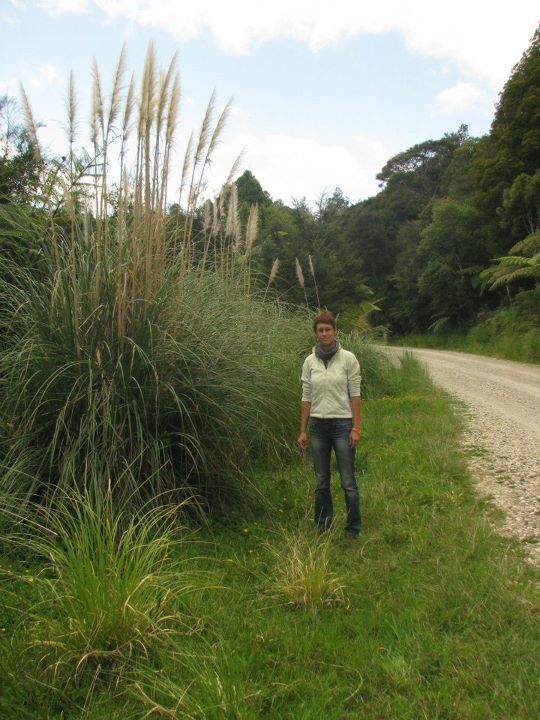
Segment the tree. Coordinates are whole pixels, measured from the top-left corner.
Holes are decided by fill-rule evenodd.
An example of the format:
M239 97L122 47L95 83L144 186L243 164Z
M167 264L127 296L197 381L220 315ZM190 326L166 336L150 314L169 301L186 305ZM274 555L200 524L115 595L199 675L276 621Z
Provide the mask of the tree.
M535 33L530 46L514 69L501 94L489 135L480 143L473 164L473 170L476 186L475 201L480 212L487 218L491 218L490 245L492 255L500 255L507 252L517 238L508 233L507 228L495 222L500 215L505 193L520 174L534 175L540 166L540 27Z
M40 260L44 228L47 224L46 214L36 206L40 177L45 166L32 144L28 133L19 120L19 108L15 100L4 95L0 97L0 255L26 267L36 267ZM9 273L8 268L2 267L2 273Z
M504 191L502 207L500 208L501 226L509 231L514 238L522 238L533 233L540 228L540 168L532 175L523 172L515 178L511 186Z
M248 207L255 203L261 206L271 203L271 199L269 193L263 189L260 183L251 171L247 170L236 180L239 204L241 205L245 203Z
M429 140L414 146L390 159L377 176L383 189L378 195L359 204L352 209L347 233L349 243L362 260L367 283L383 301L383 322L390 323L399 319L400 324L407 322L402 310L403 303L415 311L413 322L417 322L422 314L417 302L418 288L412 277L418 261L411 234L407 234L407 250L402 245L401 228L421 221L419 226L415 226L415 244L420 242L420 229L430 222L429 214L425 212L432 202L446 192L451 180L449 172L457 152L468 139L466 126L461 126L457 132L444 135L440 140ZM398 273L406 273L401 277L396 277L397 258L400 258ZM458 167L464 173L463 162ZM413 295L404 297L406 291Z
M418 277L418 288L429 309L432 321L444 319L453 324L471 320L478 305L477 279L478 272L488 260L483 245L479 240L481 236L481 227L480 218L474 205L468 200L460 201L449 198L435 200L431 213L431 222L421 231L421 241L417 251L424 266Z
M481 276L487 285L493 290L503 286L508 287L512 283L522 290L532 281L536 281L537 286L540 281L540 230L537 230L512 247L509 255L497 258L494 265L482 272Z
M15 202L28 202L36 192L43 164L38 155L35 153L26 130L18 121L19 110L16 102L11 98L5 95L0 97L0 203Z

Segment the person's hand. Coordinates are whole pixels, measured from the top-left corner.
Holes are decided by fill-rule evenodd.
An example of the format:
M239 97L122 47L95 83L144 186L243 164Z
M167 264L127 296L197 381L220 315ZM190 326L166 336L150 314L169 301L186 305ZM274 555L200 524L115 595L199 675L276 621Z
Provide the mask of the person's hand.
M356 447L360 439L360 430L356 428L352 428L350 432L349 437L349 447L354 448Z
M298 437L297 439L297 443L300 448L304 450L307 448L308 442L307 433L305 432L301 432Z

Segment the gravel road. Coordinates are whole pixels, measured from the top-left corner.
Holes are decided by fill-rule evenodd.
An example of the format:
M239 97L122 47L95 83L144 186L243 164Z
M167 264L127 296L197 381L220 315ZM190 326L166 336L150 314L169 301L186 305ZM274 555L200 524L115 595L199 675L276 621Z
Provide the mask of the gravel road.
M533 562L540 565L540 366L463 353L409 348L427 368L435 383L464 403L467 421L464 443L469 450L470 467L480 492L491 499L505 514L500 528L502 532L519 538ZM393 354L399 354L407 348L387 348Z

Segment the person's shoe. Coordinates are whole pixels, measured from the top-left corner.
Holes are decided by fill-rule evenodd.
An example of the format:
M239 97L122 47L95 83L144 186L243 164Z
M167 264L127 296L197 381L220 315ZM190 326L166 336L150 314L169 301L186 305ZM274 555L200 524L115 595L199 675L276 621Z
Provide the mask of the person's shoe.
M352 533L347 533L345 537L347 543L351 545L357 544L358 540L358 535L356 535Z

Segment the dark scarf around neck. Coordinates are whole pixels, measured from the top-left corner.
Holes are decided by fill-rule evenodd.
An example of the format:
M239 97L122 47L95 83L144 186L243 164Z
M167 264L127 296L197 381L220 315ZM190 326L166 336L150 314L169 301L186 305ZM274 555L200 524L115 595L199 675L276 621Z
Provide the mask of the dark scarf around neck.
M315 355L324 362L325 366L327 366L332 357L335 355L340 348L340 343L336 340L332 348L328 350L323 350L318 343L315 347Z

